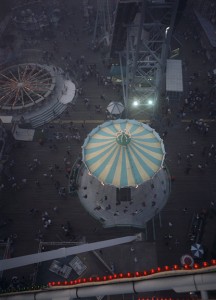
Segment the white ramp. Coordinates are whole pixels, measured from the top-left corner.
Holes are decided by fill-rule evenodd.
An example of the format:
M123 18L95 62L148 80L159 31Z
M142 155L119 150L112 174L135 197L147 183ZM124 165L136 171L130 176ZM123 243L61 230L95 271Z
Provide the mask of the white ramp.
M91 251L108 247L110 247L122 244L131 242L137 239L137 236L128 236L124 237L113 239L102 241L86 244L66 248L62 248L55 250L39 253L23 256L8 259L0 260L0 271L24 266L54 259L66 257L72 255Z

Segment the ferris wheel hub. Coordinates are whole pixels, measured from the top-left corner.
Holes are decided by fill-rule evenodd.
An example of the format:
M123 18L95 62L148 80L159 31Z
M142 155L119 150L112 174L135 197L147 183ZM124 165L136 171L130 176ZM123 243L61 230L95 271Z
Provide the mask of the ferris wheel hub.
M20 88L24 86L24 83L22 82L18 82L17 85L18 88Z

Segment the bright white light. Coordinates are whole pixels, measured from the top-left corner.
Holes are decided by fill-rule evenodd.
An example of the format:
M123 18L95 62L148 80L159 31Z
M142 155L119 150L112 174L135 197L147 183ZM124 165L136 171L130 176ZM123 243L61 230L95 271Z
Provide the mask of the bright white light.
M165 31L165 37L167 37L168 32L170 28L171 27L167 27Z
M139 105L139 101L135 100L133 103L133 106L138 106Z
M153 100L149 99L151 100L148 100L148 105L153 105Z

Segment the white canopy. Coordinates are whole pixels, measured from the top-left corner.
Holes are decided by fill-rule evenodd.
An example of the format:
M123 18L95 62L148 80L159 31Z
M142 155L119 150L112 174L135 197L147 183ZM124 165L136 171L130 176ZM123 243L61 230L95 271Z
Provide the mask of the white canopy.
M71 81L70 80L66 80L64 83L64 90L62 91L62 95L60 99L60 102L64 104L66 104L70 102L72 102L72 101L74 97L76 92L76 88L75 84Z
M111 101L107 107L107 109L109 112L110 113L114 115L120 115L124 110L124 105L120 102L115 102L113 101L112 103Z

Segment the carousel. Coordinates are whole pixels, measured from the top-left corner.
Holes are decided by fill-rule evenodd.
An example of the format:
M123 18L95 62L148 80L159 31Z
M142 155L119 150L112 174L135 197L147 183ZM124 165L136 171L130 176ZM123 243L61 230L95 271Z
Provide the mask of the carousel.
M144 228L149 220L159 213L166 203L169 195L170 187L169 176L166 169L163 165L165 154L163 142L157 133L149 126L134 120L127 120L120 119L112 121L108 121L92 130L86 138L82 147L82 158L83 164L79 176L78 182L79 188L78 193L81 202L88 212L102 223L104 227L123 226L128 226Z

